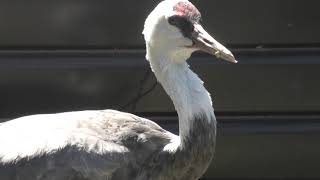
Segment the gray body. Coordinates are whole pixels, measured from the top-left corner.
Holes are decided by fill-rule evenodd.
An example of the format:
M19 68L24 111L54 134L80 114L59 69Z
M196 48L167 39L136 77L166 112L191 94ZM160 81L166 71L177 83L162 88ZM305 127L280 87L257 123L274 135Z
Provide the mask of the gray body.
M151 121L131 114L110 110L104 110L102 111L93 111L75 112L47 115L38 115L34 123L38 120L43 122L36 127L32 127L32 131L28 138L15 142L17 146L16 148L21 150L29 148L18 144L34 145L32 138L37 138L37 136L46 136L50 144L50 137L57 138L68 138L57 140L66 143L61 146L58 141L59 147L51 147L51 151L46 151L44 147L34 147L34 153L30 156L19 156L19 151L16 152L16 158L8 160L4 160L7 152L3 152L0 147L0 157L4 157L0 160L0 180L87 180L91 179L98 180L128 180L193 180L199 178L204 172L208 166L213 156L215 140L215 124L202 118L194 121L193 129L190 129L190 137L183 139L184 148L179 147L176 152L163 151L164 146L171 142L176 136L165 130ZM25 132L19 132L20 128L29 129L26 127L18 127L25 125L20 121L29 121L25 118L21 118L7 123L3 123L0 127L0 132L6 131L13 134L6 134L6 138L10 138L15 134L19 134L24 135ZM83 119L76 120L67 118L79 113L83 115ZM55 121L55 126L48 127L42 127L41 124L47 124L54 123L48 121ZM60 136L56 133L63 133L64 132L70 132L69 136ZM45 128L46 134L38 134L41 128ZM0 141L1 146L7 143ZM113 149L103 146L114 146ZM67 121L75 121L69 125ZM54 115L55 119L49 117Z

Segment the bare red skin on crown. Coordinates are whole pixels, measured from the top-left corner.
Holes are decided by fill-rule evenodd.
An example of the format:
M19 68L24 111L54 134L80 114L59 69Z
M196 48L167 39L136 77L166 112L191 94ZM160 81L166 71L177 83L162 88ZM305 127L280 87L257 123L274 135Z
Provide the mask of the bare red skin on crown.
M176 13L176 15L183 16L183 17L187 17L190 21L194 22L198 22L201 18L201 15L197 8L191 3L189 2L178 2L174 7L173 9Z

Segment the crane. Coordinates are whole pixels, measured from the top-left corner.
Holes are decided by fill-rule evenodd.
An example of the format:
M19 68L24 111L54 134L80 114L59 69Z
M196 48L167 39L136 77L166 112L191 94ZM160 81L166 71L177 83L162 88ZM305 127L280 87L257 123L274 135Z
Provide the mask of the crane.
M178 114L179 122L179 136L165 130L152 121L132 114L113 110L98 110L67 112L54 114L43 114L26 116L8 121L0 124L0 180L124 180L195 180L201 177L208 167L214 155L216 140L216 121L210 95L203 85L201 80L189 67L186 60L197 50L203 51L233 63L237 62L231 52L208 34L200 24L201 15L197 8L190 2L186 0L165 0L160 2L150 14L145 21L143 33L146 44L146 57L157 79L171 99Z

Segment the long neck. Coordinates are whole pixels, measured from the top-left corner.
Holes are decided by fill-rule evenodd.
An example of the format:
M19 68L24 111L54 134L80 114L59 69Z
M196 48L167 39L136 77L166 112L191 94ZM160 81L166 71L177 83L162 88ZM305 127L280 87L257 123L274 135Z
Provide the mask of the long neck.
M156 77L172 100L179 117L179 133L181 146L185 145L193 134L197 133L206 135L210 134L215 138L215 129L210 129L205 127L215 127L215 119L210 95L204 87L203 83L197 75L189 69L188 65L183 58L187 57L170 57L148 51L147 58L150 61L151 67L154 72ZM204 128L196 129L200 127ZM202 132L204 131L210 131L208 132ZM182 60L176 59L181 58Z

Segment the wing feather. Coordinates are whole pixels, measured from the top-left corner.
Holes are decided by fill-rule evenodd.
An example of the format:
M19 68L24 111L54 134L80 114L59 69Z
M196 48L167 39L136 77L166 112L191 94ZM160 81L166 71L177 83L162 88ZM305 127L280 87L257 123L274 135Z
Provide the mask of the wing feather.
M154 152L162 148L171 141L173 135L168 132L152 121L127 113L111 110L101 110L97 111L86 111L70 112L55 114L47 114L27 116L9 121L0 125L0 175L5 168L8 173L8 168L12 168L16 169L20 172L29 172L28 175L33 173L43 176L49 174L54 177L55 171L57 175L61 176L61 171L66 172L74 171L85 177L111 177L113 172L125 167L129 164L137 166L146 159Z

